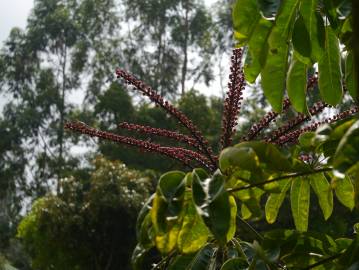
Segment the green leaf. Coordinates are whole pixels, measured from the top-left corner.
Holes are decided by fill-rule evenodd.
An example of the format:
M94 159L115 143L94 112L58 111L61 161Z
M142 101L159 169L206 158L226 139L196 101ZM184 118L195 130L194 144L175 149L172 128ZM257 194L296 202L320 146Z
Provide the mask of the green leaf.
M352 52L349 52L346 58L345 67L345 79L346 87L347 87L350 94L353 98L357 98L358 96L358 88L357 81L355 77L355 75L356 73L354 69L353 54Z
M301 62L294 57L291 64L288 72L286 85L289 98L293 107L294 107L296 111L303 113L307 112L306 96L307 86L307 73L308 69L307 65Z
M350 178L346 176L344 179L334 178L333 177L332 184L332 185L335 191L335 193L338 199L343 205L347 207L351 210L354 208L355 204L355 195L353 183L351 182Z
M280 151L275 145L263 142L257 141L251 141L249 142L243 142L234 146L237 148L252 148L255 152L259 159L260 164L271 170L285 172L292 172L292 167L291 160Z
M339 20L337 12L337 6L334 2L333 0L323 0L325 13L328 17L331 26L334 30L338 28L339 24Z
M341 101L343 92L341 80L342 79L341 64L341 59L338 39L333 31L328 25L325 30L326 35L325 46L325 52L322 58L318 61L319 77L319 88L322 99L327 103L334 106L338 104Z
M156 193L156 195L153 202L153 206L151 210L151 219L154 226L156 236L155 241L157 249L163 254L167 254L171 252L175 247L177 242L177 238L180 230L180 224L178 216L173 216L173 214L168 203L163 199L163 197Z
M248 43L248 51L245 62L244 67L244 72L246 80L250 83L254 83L259 74L264 66L268 49L267 44L267 39L271 28L273 24L271 21L261 18L258 22Z
M223 173L231 169L238 168L250 171L258 170L259 164L259 160L255 152L252 148L248 147L240 147L242 148L234 147L228 147L221 152L219 159L219 167Z
M291 181L284 181L286 182L281 181L282 189L281 188L281 193L277 194L278 193L272 193L268 198L265 207L265 213L267 222L270 224L274 223L276 221L279 210L285 198L286 194L288 190L291 185Z
M228 260L222 265L221 270L243 270L247 269L248 265L248 264L244 258L233 258Z
M155 194L153 194L146 202L142 208L139 214L138 215L136 223L136 235L138 240L141 234L141 227L143 222L147 216L149 214L152 207L153 200L155 196Z
M300 55L302 59L306 59L305 64L310 64L311 48L310 36L304 21L303 17L300 15L296 20L294 26L292 36L292 40L293 46L296 52Z
M284 1L281 1L281 5L276 17L275 24L270 34L269 38L269 42L270 50L277 49L277 50L285 44L290 41L290 34L293 26L294 20L297 10L299 0L288 0Z
M227 241L230 241L234 236L236 232L236 222L237 210L237 206L235 198L233 196L229 196L230 212L231 216L230 217L230 226L227 235Z
M202 179L194 172L193 176L192 191L193 200L196 206L197 211L202 217L205 223L217 240L222 244L227 243L228 234L231 229L232 221L232 210L229 196L225 189L223 175L218 171L210 178Z
M335 175L341 177L346 173L353 169L358 171L357 166L359 160L359 120L357 120L345 133L341 139L339 143L338 147L335 153L334 158L333 165L335 169Z
M319 204L323 213L325 220L326 220L331 216L333 209L333 193L331 187L324 174L314 174L310 176L310 184L318 198L319 202Z
M292 180L291 193L290 192L291 204L292 214L297 231L298 230L303 232L307 231L308 225L309 210L310 198L310 184L307 178L303 177L299 177Z
M215 270L216 268L216 260L217 248L210 244L208 244L199 251L188 268L185 269L190 270Z
M194 253L195 254L180 255L175 258L170 264L168 268L168 270L179 270L188 269L189 264L190 265L194 258L196 254Z
M208 238L209 232L201 217L197 213L195 207L192 200L192 195L190 191L186 191L184 207L183 208L183 213L184 217L181 229L179 233L177 245L180 252L184 254L192 253L197 251L206 243Z
M184 191L184 181L185 173L178 171L171 171L173 172L168 172L162 175L159 180L158 187L162 195L169 201L173 199L178 192L183 193Z
M321 58L324 53L325 41L325 31L324 22L321 15L317 12L318 0L307 0L305 1L301 1L300 9L300 13L308 33L311 47L311 58L314 62L318 62Z
M141 244L137 244L132 254L131 259L132 269L135 270L142 270L143 268L143 264L142 266L143 260L148 250L140 245Z
M288 62L288 47L287 43L281 43L283 44L274 49L270 48L268 52L266 62L261 74L261 82L264 94L275 111L279 113L282 109L282 104L285 87L286 74L287 70Z
M358 269L359 265L359 234L357 234L354 240L344 253L340 258L338 262L338 266L337 268L338 270L342 270L346 269L353 270ZM354 267L352 266L355 265Z
M247 0L237 0L234 5L233 10L232 16L233 20L233 26L235 30L236 34L236 38L239 42L242 45L249 40L258 22L261 18L260 11L257 1Z

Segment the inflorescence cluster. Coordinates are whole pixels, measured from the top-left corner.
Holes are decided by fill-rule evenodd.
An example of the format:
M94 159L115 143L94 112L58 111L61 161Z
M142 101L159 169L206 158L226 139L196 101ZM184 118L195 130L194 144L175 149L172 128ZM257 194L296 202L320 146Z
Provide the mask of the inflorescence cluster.
M187 130L188 134L184 134L174 131L147 126L124 122L117 125L120 128L146 135L152 135L169 138L179 143L185 144L189 148L174 146L166 146L148 141L99 130L78 121L65 123L65 128L76 132L130 146L134 146L142 151L157 153L174 159L191 168L199 165L214 173L218 166L218 158L214 154L209 142L205 139L201 132L191 120L179 110L166 100L149 86L131 74L122 69L117 69L116 74L118 78L123 80L127 85L132 86L143 95L149 98L151 102L163 109L165 111ZM239 114L243 98L243 93L246 84L242 64L242 49L234 49L231 60L231 64L227 95L224 102L224 109L222 121L222 128L221 143L222 149L231 145L233 136L236 132ZM312 117L319 114L329 105L321 101L319 101L310 108L308 114L299 113L294 117L281 126L264 137L264 141L281 145L295 143L303 132L312 131L322 124L335 122L359 112L359 108L355 107L349 110L340 113L330 118L318 122L314 122L303 128L296 129L313 118ZM265 128L268 128L271 122L275 121L279 114L273 111L266 114L260 121L252 126L246 136L242 138L243 141L256 139ZM317 85L317 76L313 76L308 81L307 90L312 89ZM290 100L286 97L283 102L283 112L287 112L291 106Z

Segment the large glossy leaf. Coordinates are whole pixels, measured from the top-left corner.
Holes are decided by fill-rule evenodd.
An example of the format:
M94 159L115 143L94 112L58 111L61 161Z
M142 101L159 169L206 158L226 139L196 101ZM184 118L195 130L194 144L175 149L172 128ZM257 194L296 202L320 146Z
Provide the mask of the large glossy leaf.
M244 142L240 143L235 146L237 148L252 148L255 152L259 159L260 164L264 166L268 169L276 171L291 172L292 168L291 160L280 151L277 147L272 144L267 143L258 141L253 141L249 142Z
M311 44L309 32L306 26L304 20L302 15L298 16L295 22L292 35L292 40L293 46L295 50L301 57L301 59L307 59L303 61L307 64L311 63L310 62L311 50Z
M334 106L338 104L341 100L343 92L341 80L342 80L341 63L341 59L339 46L339 42L336 36L331 27L327 26L325 29L326 36L325 43L325 52L321 58L318 63L319 75L319 88L322 99L329 104Z
M228 147L221 152L219 159L219 166L222 172L225 172L231 169L241 169L251 171L258 170L259 165L259 161L258 157L253 149L249 147Z
M344 253L339 259L337 268L338 270L342 270L346 269L353 270L358 269L359 265L359 234L357 234L354 240Z
M346 58L345 71L345 80L346 86L350 94L353 98L357 98L358 94L358 90L357 81L355 77L355 73L356 74L354 69L353 54L352 52L349 52Z
M269 42L270 50L276 49L279 50L279 47L282 47L284 43L290 42L290 37L289 35L292 29L294 21L295 16L297 11L299 0L287 0L285 1L281 1L281 5L276 17L275 25L273 28L269 37Z
M180 230L179 216L173 216L173 211L167 202L163 198L163 197L156 194L153 202L153 206L151 210L151 219L154 226L156 235L155 240L157 249L163 254L167 254L171 252L175 247L177 242L177 238Z
M183 220L181 229L179 233L178 240L178 248L180 252L184 254L196 252L206 243L208 238L209 232L201 217L200 217L196 211L195 206L192 200L192 195L190 191L186 191L185 200L183 210Z
M307 73L308 69L307 65L303 63L294 57L290 66L287 77L287 81L286 83L288 95L292 105L298 112L305 113L307 112L306 96L307 86Z
M221 268L221 270L243 270L247 269L248 265L248 264L244 258L234 258L226 261Z
M333 163L335 170L335 174L338 176L342 176L348 171L352 169L358 170L356 168L359 161L359 120L352 124L350 128L349 128L341 139L335 154Z
M197 211L202 217L207 226L215 237L221 244L225 244L227 241L228 234L231 229L233 216L231 212L232 210L229 196L225 189L224 182L224 178L218 170L211 178L201 179L194 171L192 187L193 196L193 200L196 206Z
M233 15L232 13L233 21L233 26L235 30L236 34L235 35L240 44L242 44L247 41L251 37L252 33L261 17L259 7L257 1L247 0L237 0L233 8Z
M264 66L267 54L268 49L267 44L267 39L271 28L273 24L271 21L261 18L258 22L248 43L248 51L244 67L244 72L246 80L251 83L254 83L261 70Z
M144 220L148 215L149 214L152 207L153 200L155 196L155 194L153 194L145 203L140 212L138 215L136 223L136 235L138 240L141 234L141 227Z
M353 183L351 182L350 178L346 176L344 179L335 178L334 177L332 181L332 185L335 191L335 193L339 201L345 206L352 210L354 208L355 204L355 195Z
M188 270L215 270L216 268L216 262L217 248L210 244L208 244L199 251L187 269Z
M158 186L159 190L166 200L170 201L171 200L177 195L179 195L175 193L183 193L184 191L184 181L185 173L178 171L171 171L173 172L168 172L162 175L159 180Z
M307 30L309 37L311 49L311 58L314 62L318 62L321 58L324 53L325 41L325 29L323 20L321 15L317 12L318 0L308 0L304 1L301 1L300 9L300 13L303 19L304 24Z
M314 174L310 176L310 184L318 198L319 204L324 216L325 220L326 220L331 216L333 209L333 193L331 187L324 174Z
M297 230L302 231L302 232L307 231L308 225L309 210L310 200L310 184L307 178L303 177L299 177L292 180L291 192L290 195L291 201L292 217L293 215L295 225Z
M288 65L288 44L285 42L281 42L283 43L275 48L270 48L267 55L266 62L261 74L262 81L261 82L265 97L266 97L273 108L277 112L281 112L282 108L282 104L285 87L286 74Z
M276 221L279 210L286 196L286 194L288 190L291 185L291 181L287 180L289 181L281 181L281 193L277 194L278 193L272 193L268 198L265 207L265 213L267 222L271 224L275 222Z
M195 252L194 254L180 255L173 259L168 268L168 270L181 270L188 269L189 266L193 260L196 254Z

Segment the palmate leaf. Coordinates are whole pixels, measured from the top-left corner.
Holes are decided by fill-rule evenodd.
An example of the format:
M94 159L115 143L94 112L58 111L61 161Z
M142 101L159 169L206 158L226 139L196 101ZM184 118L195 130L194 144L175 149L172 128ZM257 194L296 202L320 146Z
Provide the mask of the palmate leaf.
M292 180L291 191L290 195L291 203L292 214L296 228L299 231L303 232L307 231L308 225L309 210L310 198L310 186L309 179L305 177L299 177Z

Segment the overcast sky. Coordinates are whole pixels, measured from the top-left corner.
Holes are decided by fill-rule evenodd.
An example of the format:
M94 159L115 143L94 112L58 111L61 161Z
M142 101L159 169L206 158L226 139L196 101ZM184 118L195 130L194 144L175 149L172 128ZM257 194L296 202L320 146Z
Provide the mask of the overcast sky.
M26 27L26 21L31 9L33 6L33 0L0 0L0 42L2 43L8 36L11 29L16 26L22 28Z

